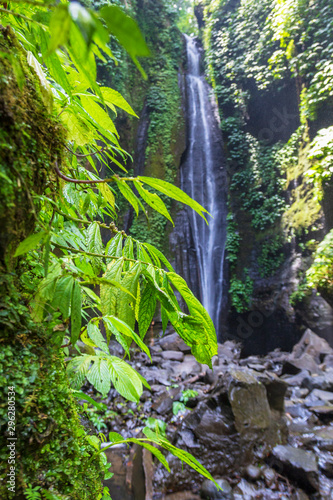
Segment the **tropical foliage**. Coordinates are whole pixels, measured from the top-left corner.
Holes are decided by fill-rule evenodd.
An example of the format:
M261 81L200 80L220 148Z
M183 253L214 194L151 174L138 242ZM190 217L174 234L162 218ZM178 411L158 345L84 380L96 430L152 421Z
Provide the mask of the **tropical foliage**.
M36 230L16 247L14 257L26 260L26 270L21 279L26 285L26 299L30 299L31 318L37 323L49 325L52 329L52 341L69 356L69 345L79 351L67 364L67 372L73 386L73 395L80 399L84 396L79 390L86 379L104 396L108 393L112 384L119 393L130 401L138 401L147 382L126 361L110 354L108 346L112 336L119 342L128 357L133 342L150 357L144 338L155 313L156 303L160 304L164 331L169 321L188 345L199 362L211 365L211 357L217 353L216 335L213 324L206 311L161 252L150 244L141 242L116 227L118 207L116 197L121 196L130 204L137 216L141 210L146 216L148 206L173 223L162 197L156 192L189 206L205 218L206 210L171 183L155 178L126 176L127 153L122 149L114 122L118 108L136 117L130 105L116 90L98 84L96 59L104 61L114 57L108 42L111 34L127 52L144 78L145 73L137 57L148 56L150 52L135 21L118 5L105 5L97 13L76 2L43 3L26 1L1 8L3 23L10 26L24 51L27 62L36 74L40 93L50 115L57 118L66 135L62 150L54 164L54 181L43 194L34 194L33 203L38 204L39 213L36 217ZM146 438L136 440L148 448L168 467L163 454L147 442L159 444L206 476L212 478L193 457L173 447L166 439L147 428L145 432ZM18 87L21 92L26 84L23 60L3 50L0 56L11 62ZM182 312L174 291L179 293L187 305L189 314ZM100 440L90 438L90 443L100 455ZM40 498L39 488L29 489L29 498ZM112 432L108 439L117 444L122 438ZM102 167L108 172L106 180L99 177ZM79 340L85 345L84 353L76 346ZM31 271L33 261L35 271Z

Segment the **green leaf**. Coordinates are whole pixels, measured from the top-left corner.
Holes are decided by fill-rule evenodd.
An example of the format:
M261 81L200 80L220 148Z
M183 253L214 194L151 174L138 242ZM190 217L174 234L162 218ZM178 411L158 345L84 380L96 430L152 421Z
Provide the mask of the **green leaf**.
M68 363L67 367L67 371L72 380L72 384L74 389L80 389L85 379L90 366L94 356L84 354L74 358Z
M80 400L83 400L88 402L98 409L99 410L103 410L105 409L105 405L101 403L98 403L92 398L88 395L81 391L76 390L72 390L72 395Z
M78 281L76 279L74 282L72 295L71 312L71 342L73 346L76 343L80 335L81 327L81 288Z
M100 450L100 447L101 443L98 437L93 435L87 435L86 438L90 445L94 447L96 450Z
M102 8L99 13L106 23L110 33L114 35L129 54L144 78L146 79L147 77L136 57L143 56L149 56L150 52L136 22L126 14L117 5L110 5Z
M120 93L115 90L108 87L101 87L100 89L103 96L104 101L111 109L115 106L116 106L122 109L128 113L138 118L138 117L131 107L123 97Z
M148 243L144 243L143 245L148 249L152 256L153 255L154 255L160 259L163 263L170 271L174 272L172 265L170 263L164 255L156 248L152 245Z
M74 1L69 3L68 8L69 13L73 21L76 23L87 46L86 53L89 48L96 30L96 22L94 16L85 8L78 2Z
M137 216L139 212L139 201L135 194L132 191L125 181L123 181L120 179L116 178L117 185L121 193L127 201L131 204L134 209L136 213Z
M104 284L100 286L101 310L103 315L115 314L116 310L117 292L114 288L108 284ZM109 280L115 281L120 283L124 261L122 258L107 265L107 269L103 277Z
M59 47L66 44L68 40L72 22L70 14L68 9L68 5L61 4L54 9L51 17L49 26L50 32L51 37L48 50L48 55Z
M124 442L124 439L119 433L115 432L110 432L108 436L109 441L115 444L120 442Z
M174 225L173 221L164 203L160 197L155 193L151 193L142 187L142 185L140 181L134 180L135 187L136 187L140 195L146 203L150 206L155 210L163 215Z
M107 357L107 362L110 373L111 379L114 386L120 395L129 400L134 402L138 402L143 390L142 383L136 371L128 364L124 361L114 356Z
M97 391L99 391L104 397L109 392L111 387L110 376L109 364L110 360L109 359L105 359L101 357L96 356L92 358L94 362L92 368L88 371L87 376L88 381L94 386Z
M91 321L90 321L87 326L87 331L89 338L93 341L95 345L107 354L109 354L109 350L106 342L104 338L97 325Z
M148 347L144 344L140 338L126 323L115 317L110 315L107 316L102 318L105 320L110 321L115 328L121 333L129 338L134 340L137 344L148 356L151 359L150 351L149 351Z
M154 287L148 282L142 294L139 307L139 318L138 322L139 330L140 337L143 339L153 319L155 313L156 307L156 296Z
M127 237L125 244L123 248L123 256L129 259L134 259L133 246L133 241L131 237ZM133 266L133 263L127 261L126 263L132 266Z
M123 237L122 233L119 232L117 235L110 240L107 246L107 255L118 257L122 257L122 247Z
M171 198L189 206L193 209L202 217L206 220L206 219L203 213L208 213L208 211L197 202L187 195L187 194L177 187L163 180L144 176L139 176L138 179Z
M77 146L83 146L90 143L94 141L94 132L88 124L84 121L70 108L67 108L60 116L61 120L67 128L68 132L67 136L69 140L71 140L75 142Z
M192 316L202 324L203 327L202 336L194 338L192 344L195 345L193 355L200 355L201 359L206 357L210 358L217 354L217 344L215 328L212 321L204 307L202 305L189 289L184 279L174 273L168 272L167 277L180 293L186 302L187 305ZM206 359L205 363L210 364ZM169 317L171 321L170 315Z
M87 46L86 42L81 33L78 27L73 23L70 32L70 46L67 46L67 50L78 71L83 74L86 79L89 83L89 85L96 93L101 99L102 97L99 87L96 82L97 70L94 54L90 51L87 52Z
M59 308L65 320L69 317L69 310L71 305L72 299L72 292L74 281L73 276L67 276L59 279L56 286L55 293L53 299L52 305L55 309Z
M119 291L117 299L116 316L121 320L128 324L133 331L135 322L135 300L128 296L128 294L121 291ZM124 286L132 295L136 296L137 292L137 286L141 271L141 266L140 262L136 262L126 273L121 282L122 286Z
M15 252L14 257L17 257L26 253L31 250L35 248L47 238L48 232L44 231L43 231L36 233L29 236L22 241L19 245Z
M96 186L98 186L98 188L107 202L111 205L112 209L116 208L115 207L115 197L112 191L109 186L105 183L100 183Z
M94 101L93 99L86 96L79 96L83 107L94 120L98 124L104 129L118 136L116 128L113 122L107 113L103 110L101 106Z
M164 308L165 307L161 306L161 313L162 327L163 333L164 335L168 324L168 322L169 320L167 312Z
M87 244L87 251L92 253L101 254L103 253L103 247L100 230L100 225L96 222L95 222L89 226L86 232ZM98 272L101 267L102 263L102 259L98 257L91 257L91 263L95 271Z
M108 340L110 339L112 334L113 334L117 341L123 348L125 352L129 358L130 360L130 353L129 346L127 340L127 338L122 335L113 324L109 321L107 316L103 316L103 319L107 334L108 338Z
M146 426L143 430L144 435L146 435L148 439L159 445L187 464L202 475L207 478L214 482L219 491L221 488L215 481L209 472L202 466L198 460L197 460L189 453L172 445L167 439L159 434L157 434L147 427Z

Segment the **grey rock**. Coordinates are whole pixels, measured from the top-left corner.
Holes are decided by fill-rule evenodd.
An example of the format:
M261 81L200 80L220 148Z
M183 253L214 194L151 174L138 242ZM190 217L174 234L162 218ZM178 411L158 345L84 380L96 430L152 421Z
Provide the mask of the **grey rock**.
M310 390L311 391L314 389L319 389L333 391L333 371L329 371L322 375L314 376L309 376L305 377L302 383L302 386Z
M333 478L333 453L325 452L322 451L319 456L318 462L319 468L327 477Z
M222 488L222 491L217 489L217 488L213 482L207 479L202 483L200 494L203 499L210 500L217 500L222 499L229 500L233 500L234 496L231 487L227 481L223 479L216 479L216 483Z
M325 370L333 369L333 353L325 356L324 360L323 367Z
M307 370L311 373L321 373L321 370L319 366L311 355L307 353L303 353L299 358L296 358L292 355L285 360L283 366L282 374L289 374L294 375L298 373L302 370Z
M257 489L254 485L249 483L244 479L242 479L234 489L233 491L235 495L242 495L242 498L248 500L253 499L251 498L256 498L257 494Z
M259 467L253 465L249 465L246 469L246 473L249 479L255 481L259 479L261 477L262 471Z
M329 345L326 340L320 337L313 332L309 329L307 329L298 343L294 347L292 351L292 355L293 359L297 359L301 358L305 354L310 355L318 365L322 361L321 357L326 354L333 354L333 349Z
M162 358L166 360L172 360L181 362L184 360L184 356L183 352L179 351L170 350L166 350L161 353Z
M308 377L309 375L309 371L305 370L302 370L297 374L293 376L283 376L283 380L290 386L298 386L298 387L302 386L304 379Z
M191 352L191 348L181 339L177 333L173 333L168 335L159 340L159 344L162 349L164 350L181 351L185 353L189 353Z
M234 369L229 371L229 389L228 394L235 420L236 429L241 433L248 432L249 428L256 429L265 429L269 427L271 417L270 408L268 403L266 390L263 384L260 383L251 370L236 370Z
M298 405L294 405L288 406L288 410L287 411L290 416L294 418L307 418L311 417L312 414L310 410L306 409L302 404L296 404Z
M325 427L321 427L313 430L307 442L309 446L310 445L318 447L320 450L333 452L333 426L327 426Z
M164 496L162 500L200 500L200 496L193 493L189 491L182 491L184 492L179 492Z
M265 484L270 488L275 484L276 480L276 473L273 469L269 467L265 467L263 471L263 477L265 481Z
M312 396L317 399L327 402L332 402L333 400L333 392L321 390L322 389L314 389L310 394L308 397L310 398Z
M227 341L222 344L218 342L218 353L219 363L224 363L225 361L238 360L240 356L241 350L240 345L236 343L233 341Z
M297 489L295 492L295 500L309 500L309 498L307 494L302 490L301 489Z
M310 408L316 415L321 416L328 416L332 415L333 417L333 405L329 404L331 405L325 405L311 406Z
M186 429L179 431L179 439L180 437L179 444L180 446L185 445L189 449L193 448L197 448L201 446L197 442L194 433L190 430Z
M140 371L140 372L150 385L155 384L161 384L165 386L167 386L171 385L170 379L171 371L171 370L166 369L162 369L146 368L142 367Z
M181 392L181 388L179 387L177 388L171 389L162 393L152 405L152 409L161 415L165 415L167 413L172 409L173 403L175 401L179 400L179 399Z
M172 368L173 374L175 378L180 377L184 374L186 378L187 377L191 375L199 374L201 371L201 366L196 360L194 356L190 355L185 355L182 363L178 363L172 366Z
M279 469L281 471L288 477L296 482L299 486L311 491L318 491L319 487L318 474L318 467L316 457L314 453L293 447L289 445L277 445L273 450L272 455L274 458L274 467Z

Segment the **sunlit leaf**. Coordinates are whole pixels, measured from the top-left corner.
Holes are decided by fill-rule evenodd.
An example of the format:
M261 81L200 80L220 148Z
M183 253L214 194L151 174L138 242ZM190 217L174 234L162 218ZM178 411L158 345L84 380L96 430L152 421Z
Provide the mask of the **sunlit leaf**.
M104 6L100 11L100 16L105 20L110 33L114 35L129 54L138 68L144 78L147 78L145 73L137 59L137 57L144 56L149 56L150 52L135 20L130 17L119 7L115 5Z

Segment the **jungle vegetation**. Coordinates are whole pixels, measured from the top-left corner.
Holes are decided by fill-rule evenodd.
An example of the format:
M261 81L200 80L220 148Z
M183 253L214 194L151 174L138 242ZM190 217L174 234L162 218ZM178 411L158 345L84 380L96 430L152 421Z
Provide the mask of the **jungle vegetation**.
M132 108L117 90L97 83L97 61L117 60L109 46L110 34L128 54L144 78L148 77L137 58L150 56L150 52L136 22L118 5L105 5L95 11L75 2L12 2L1 7L2 24L0 33L1 95L1 277L1 379L3 402L14 391L17 396L15 401L16 425L2 434L1 458L7 465L3 479L9 472L6 443L9 431L18 437L14 488L2 481L0 489L2 498L14 498L23 494L30 499L108 499L108 488L102 488L102 480L112 475L101 448L103 439L112 443L135 442L147 448L168 468L168 464L158 445L174 454L207 477L213 479L194 457L174 447L157 429L145 428L142 437L125 441L118 433L87 435L79 421L80 399L101 408L98 403L80 391L84 381L88 380L103 398L112 386L129 401L138 402L146 382L126 361L110 354L108 344L112 336L120 343L128 357L133 342L150 357L144 338L159 302L164 330L169 321L188 345L199 362L211 365L211 359L217 352L216 333L208 314L161 252L151 244L139 241L116 226L119 195L131 205L137 216L140 211L147 217L147 205L172 223L172 219L159 193L189 206L205 218L208 212L174 185L153 177L128 175L125 164L129 156L120 144L114 121L118 108L136 117ZM175 294L176 289L188 306L188 314L182 312ZM7 427L7 405L1 407L1 426ZM105 179L100 177L101 167L107 172ZM104 245L101 230L108 232Z

